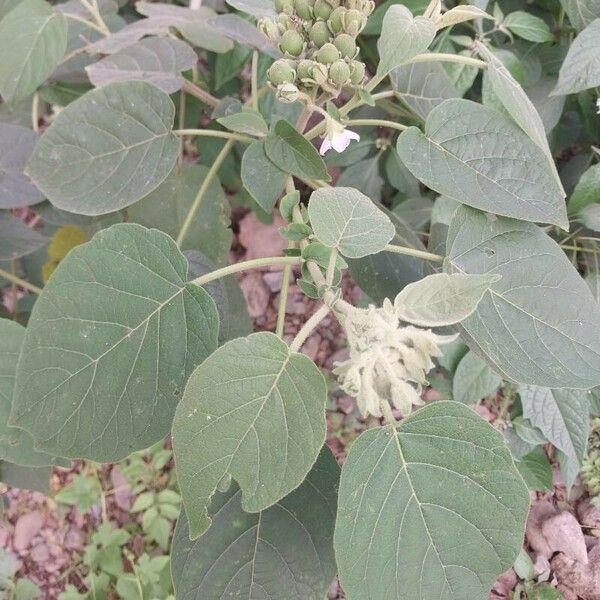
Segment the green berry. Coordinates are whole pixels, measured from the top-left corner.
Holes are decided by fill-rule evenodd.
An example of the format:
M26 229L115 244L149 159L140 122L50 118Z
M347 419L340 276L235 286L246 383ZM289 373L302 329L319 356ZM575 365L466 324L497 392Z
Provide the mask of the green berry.
M350 66L351 76L350 74L351 83L355 85L359 85L364 80L365 74L365 66L363 62L357 61L351 61Z
M313 8L314 4L314 0L294 0L294 4L297 15L304 20L312 19Z
M294 4L293 0L275 0L274 5L275 3L275 8L278 13L289 13L293 12Z
M331 38L331 34L327 25L324 21L318 21L314 23L310 31L309 38L318 48L322 47L325 43L329 42Z
M340 58L340 54L338 50L334 45L330 43L325 43L319 50L316 54L316 58L319 63L324 64L330 64L339 59Z
M343 30L350 35L355 36L359 34L365 26L366 22L366 17L359 11L355 9L347 11L343 19Z
M340 52L343 57L353 59L357 52L357 47L355 42L355 38L350 35L346 33L342 33L337 36L333 42L335 46Z
M329 3L325 0L316 0L314 5L313 12L315 17L324 20L328 19L333 9Z
M286 30L282 36L279 45L279 49L285 54L292 56L299 56L303 50L304 44L304 38L295 30Z
M279 59L272 64L268 71L268 79L272 85L277 86L286 83L293 83L296 78L296 72L289 62L283 59Z
M329 68L329 78L332 82L338 86L342 86L348 83L350 76L350 69L344 60L337 60L331 64Z

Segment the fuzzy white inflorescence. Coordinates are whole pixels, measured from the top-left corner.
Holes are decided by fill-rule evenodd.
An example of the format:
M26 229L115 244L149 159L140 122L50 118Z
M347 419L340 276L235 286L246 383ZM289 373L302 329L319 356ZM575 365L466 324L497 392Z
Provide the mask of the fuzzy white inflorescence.
M423 405L420 395L428 373L434 365L432 358L441 356L440 345L454 341L458 335L443 336L435 334L429 329L422 329L411 325L403 326L391 302L386 300L381 308L370 306L366 309L357 309L344 316L344 323L349 343L350 359L336 364L334 372L342 389L357 398L357 403L362 415L382 416L382 403L388 403L395 407L405 416L410 414L413 405Z

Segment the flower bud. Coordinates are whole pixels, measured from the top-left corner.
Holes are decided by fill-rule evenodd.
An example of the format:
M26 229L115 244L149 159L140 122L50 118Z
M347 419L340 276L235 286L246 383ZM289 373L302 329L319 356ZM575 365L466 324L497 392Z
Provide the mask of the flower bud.
M278 13L283 13L290 14L293 12L294 4L293 0L275 0L274 2L275 8Z
M279 49L285 54L296 57L300 55L304 47L304 39L296 30L290 29L283 33L279 45Z
M293 83L296 78L296 72L289 62L289 61L283 59L279 59L272 64L267 73L270 83L275 86L287 83Z
M327 22L330 29L334 34L341 32L343 27L343 18L348 9L341 6L333 10Z
M283 102L288 103L292 103L300 98L300 92L295 84L289 83L284 83L277 87L276 95L277 99Z
M329 42L331 38L331 34L327 25L324 21L316 21L310 30L309 38L318 48L322 47L325 43Z
M325 43L319 50L316 54L316 58L319 63L324 64L330 64L339 59L340 58L340 54L338 50L334 45L330 43Z
M362 30L366 24L366 17L359 11L355 9L352 9L347 11L343 18L343 31L353 36L358 35Z
M338 86L342 86L346 85L349 81L350 75L350 68L344 60L338 60L329 65L329 78L334 84Z
M304 60L300 60L296 68L298 78L301 80L311 78L312 74L312 70L314 66L320 64L315 61L306 59L302 59Z
M304 20L312 19L313 12L314 0L294 0L294 5L297 15Z
M330 4L325 0L316 0L314 5L313 12L315 18L319 18L323 20L327 20L333 10Z
M273 42L277 42L280 36L280 32L277 24L269 18L264 18L259 21L258 25L261 32L269 39Z
M346 4L349 9L353 9L357 10L367 17L371 14L375 7L375 3L371 0L348 0Z
M352 61L350 64L350 79L352 84L357 85L361 84L364 79L365 75L365 64L359 61Z
M328 68L324 65L317 62L312 61L313 65L309 72L309 76L303 81L307 84L311 84L316 85L323 87L327 83L328 75Z
M355 42L355 38L350 35L346 33L341 33L334 39L333 43L340 52L343 58L354 58L358 50Z

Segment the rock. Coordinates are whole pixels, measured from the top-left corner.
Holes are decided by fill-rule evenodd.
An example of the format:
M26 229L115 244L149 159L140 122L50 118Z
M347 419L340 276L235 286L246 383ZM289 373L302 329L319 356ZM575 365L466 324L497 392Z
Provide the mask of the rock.
M559 582L558 589L562 592L565 599L570 598L581 598L587 600L600 600L600 546L595 546L589 553L587 565L577 560L562 553L558 553L551 561L551 565Z
M536 578L545 573L549 573L550 569L550 563L548 559L543 555L538 553L535 557L533 564L534 572Z
M587 564L588 558L584 536L579 523L576 519L570 512L564 511L545 520L541 526L541 531L546 540L549 547L553 552L561 552L583 564Z
M16 551L23 552L28 548L33 538L35 537L42 527L44 523L44 517L40 511L33 511L19 517L16 523L14 533L13 544Z
M253 212L249 212L239 223L239 229L238 240L246 249L245 260L281 255L287 246L287 242L279 233L278 228L286 225L281 216L276 216L272 225L266 225L260 222Z
M492 588L493 598L504 598L502 599L510 598L513 590L516 585L518 580L515 571L511 568L501 575Z
M581 525L595 529L600 529L600 508L591 503L589 498L578 505L577 512Z
M321 338L317 335L313 334L307 339L302 348L302 353L306 354L310 358L314 361L317 353L319 349Z
M250 273L244 277L240 284L243 293L247 303L248 313L251 318L255 319L265 314L270 298L270 290L265 283L261 274L255 271Z
M534 502L530 510L527 521L525 534L528 542L532 549L549 559L552 556L553 552L541 530L542 523L551 517L559 513L549 501L543 500L538 502Z
M127 511L131 508L132 500L131 487L120 471L118 467L114 466L111 470L110 476L114 491L114 499L117 506L123 510Z
M263 274L263 279L266 285L268 286L272 293L276 293L280 291L282 286L282 275L281 271L270 271ZM294 277L290 276L290 281L292 281Z
M32 548L30 552L30 558L35 562L39 563L43 563L47 562L50 557L50 552L47 545L43 543L39 543Z

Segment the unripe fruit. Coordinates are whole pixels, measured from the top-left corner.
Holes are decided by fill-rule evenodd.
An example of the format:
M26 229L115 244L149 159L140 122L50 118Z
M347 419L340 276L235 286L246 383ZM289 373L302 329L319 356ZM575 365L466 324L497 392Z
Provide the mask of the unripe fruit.
M357 85L361 84L364 79L365 75L365 64L359 61L352 61L350 65L350 69L351 73L350 78L352 84Z
M275 8L278 13L289 13L293 12L294 4L293 0L275 0L274 5L275 3Z
M329 3L325 0L316 0L314 5L313 12L315 18L319 18L323 20L327 20L333 10Z
M289 62L283 59L279 59L272 64L268 71L268 78L272 85L277 86L286 83L293 83L296 78L296 72L289 63Z
M296 69L297 71L297 75L300 80L310 78L312 77L312 71L315 65L318 65L318 63L312 60L303 59L299 61Z
M365 26L366 22L366 18L359 10L351 9L353 10L348 10L343 19L343 31L351 35L355 36L359 34Z
M340 57L340 53L334 45L330 43L325 43L319 50L316 55L316 60L322 64L330 64L339 59Z
M305 20L312 18L312 9L314 5L314 0L294 0L294 4L297 15L301 18Z
M299 56L303 50L304 44L303 38L296 30L286 30L282 36L279 45L279 49L284 53L294 56Z
M350 76L350 69L346 62L342 60L338 60L330 65L329 70L329 77L332 82L338 86L342 86L348 83Z
M343 18L347 11L347 9L343 7L339 7L332 11L328 21L328 25L330 29L334 34L342 31L343 25Z
M340 51L342 57L353 59L357 52L357 47L355 42L355 38L350 35L345 33L342 33L335 37L334 42L335 47Z
M322 47L325 43L329 42L331 38L331 34L327 25L324 21L318 21L314 23L310 31L309 38L318 48Z
M279 28L275 22L267 18L265 18L260 21L258 25L263 34L267 37L272 41L275 42L279 40L280 34Z

